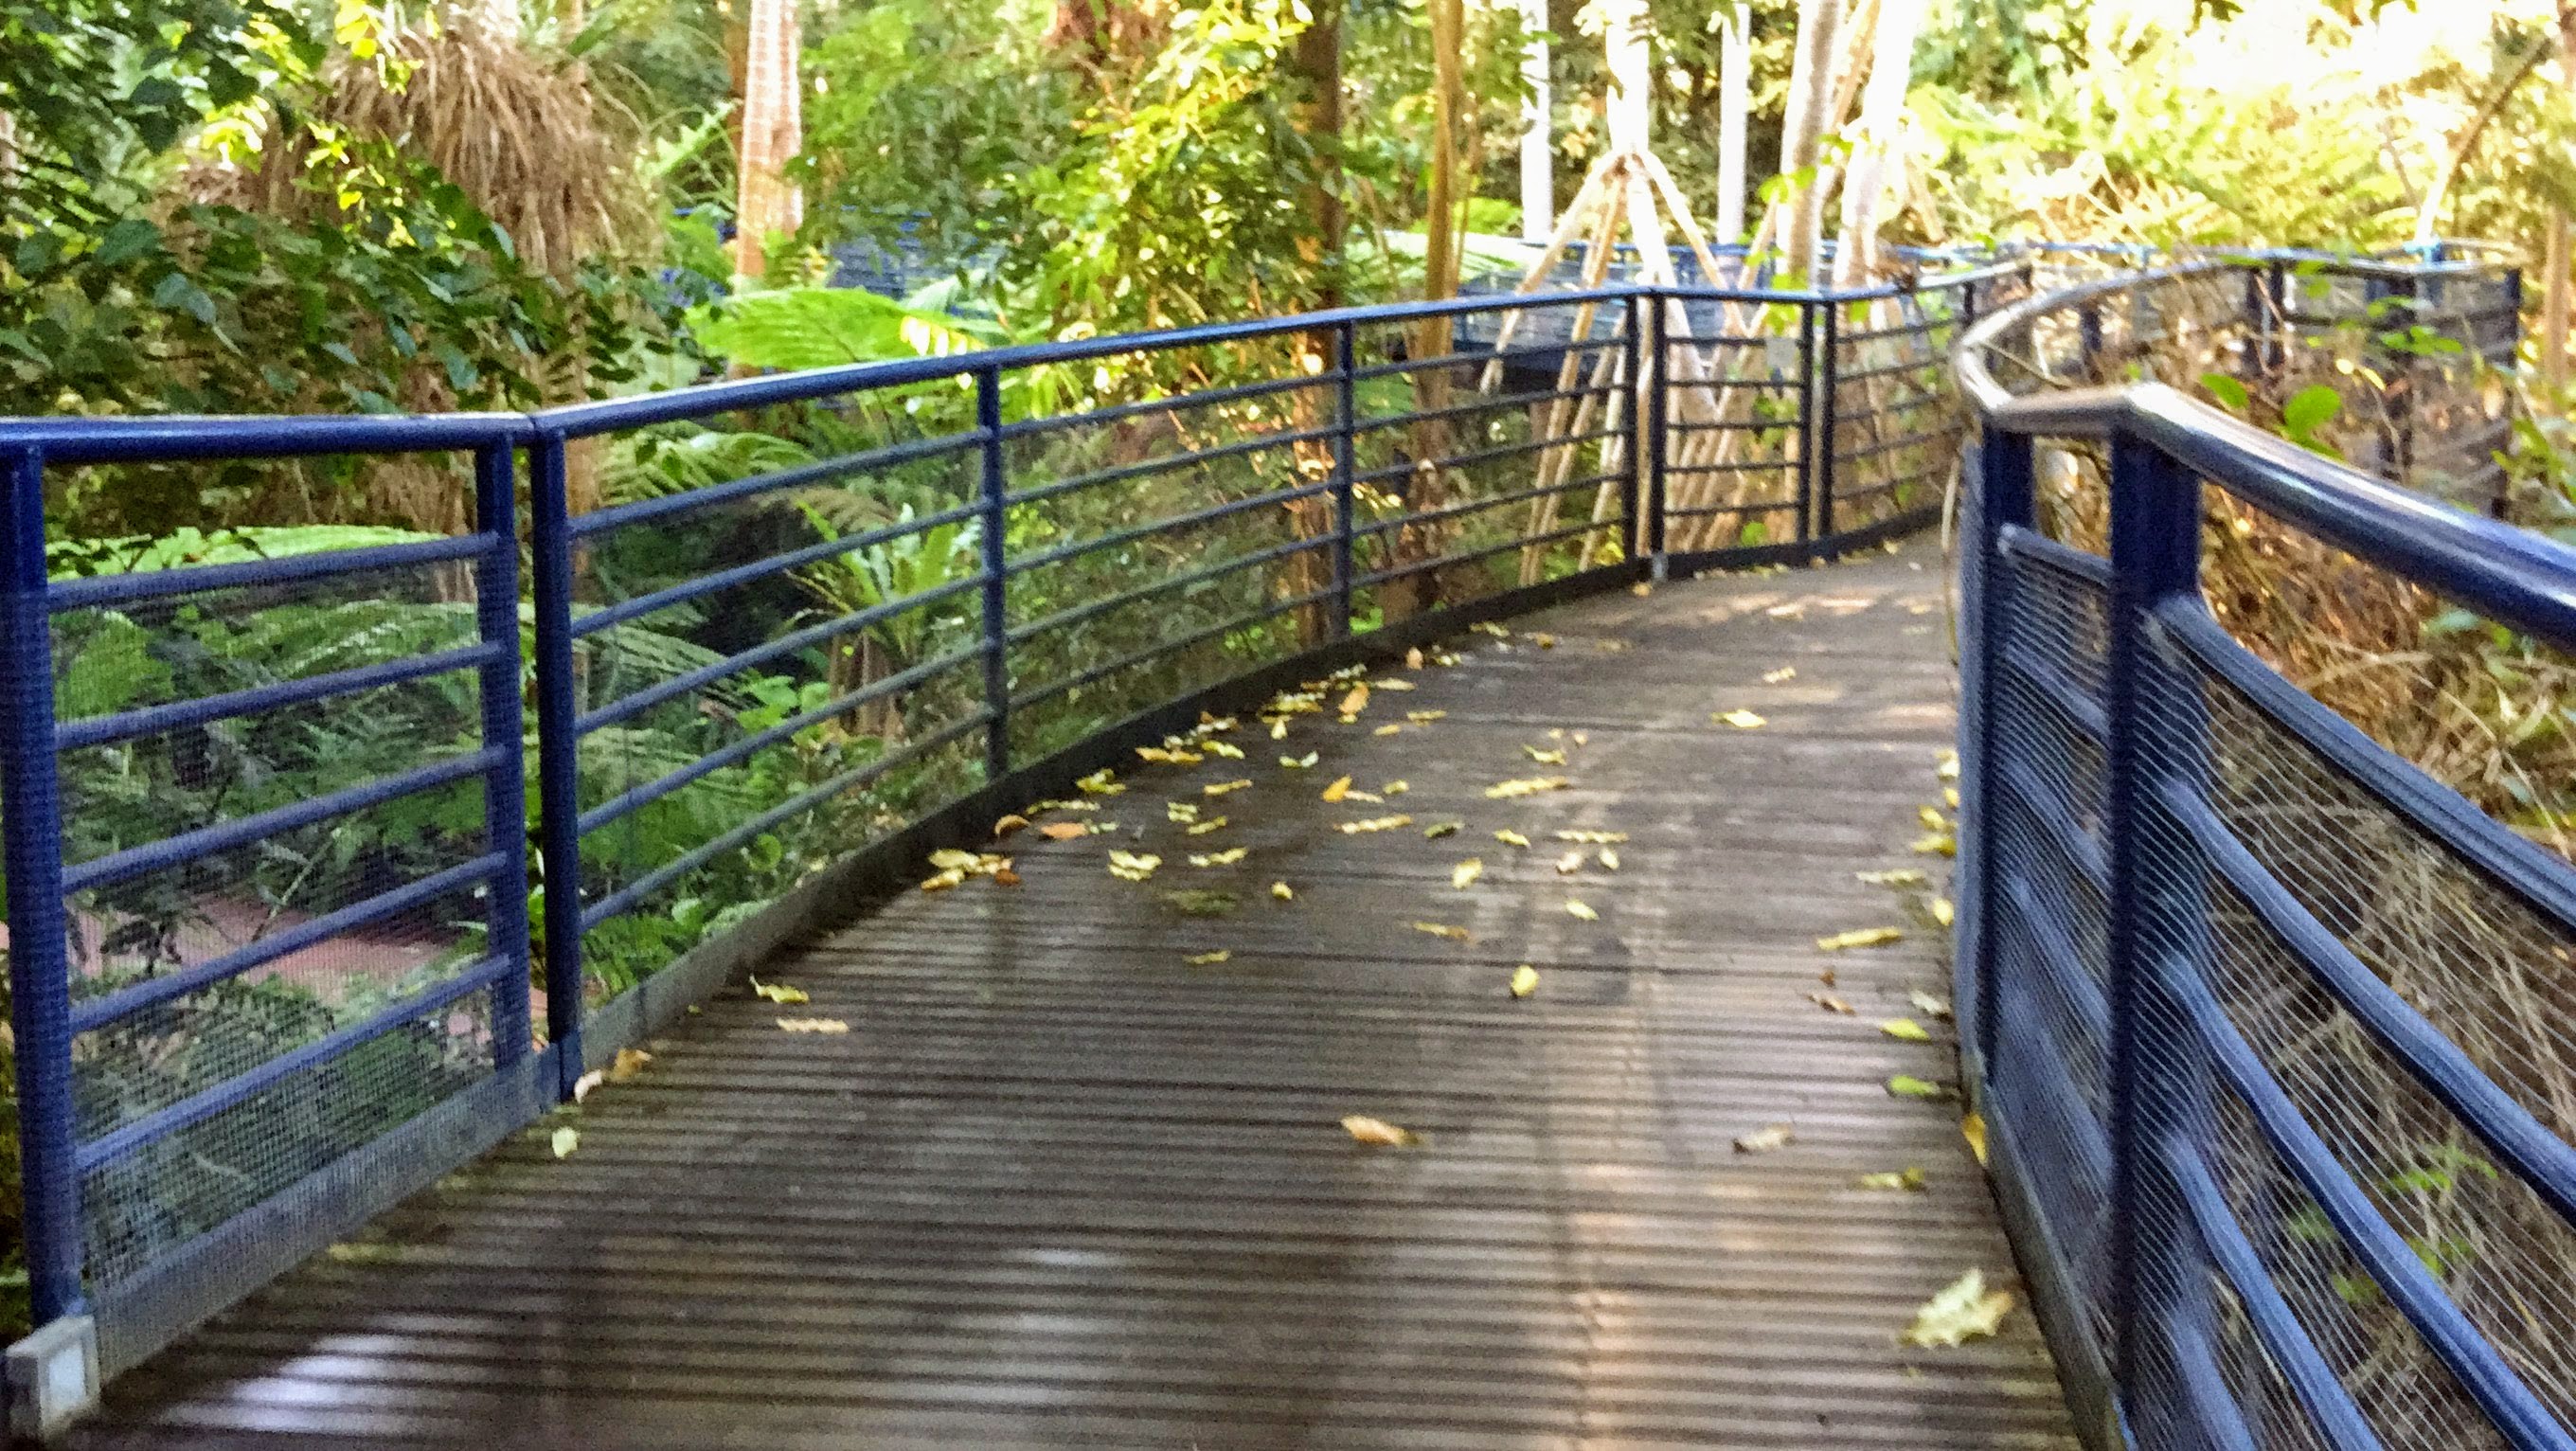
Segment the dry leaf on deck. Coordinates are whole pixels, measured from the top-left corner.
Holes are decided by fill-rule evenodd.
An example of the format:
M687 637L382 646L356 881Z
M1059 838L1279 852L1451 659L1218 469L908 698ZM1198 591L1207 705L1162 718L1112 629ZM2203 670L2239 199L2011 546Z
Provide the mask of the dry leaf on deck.
M1123 793L1127 788L1115 780L1114 771L1108 768L1102 769L1079 779L1076 783L1078 789L1087 794L1100 795L1113 795Z
M1425 828L1424 835L1426 839L1439 839L1456 833L1463 828L1463 822L1453 821L1434 823Z
M1282 756L1278 759L1281 767L1288 769L1311 769L1319 760L1319 753L1311 751L1301 758Z
M1886 1090L1894 1096L1929 1099L1940 1099L1950 1097L1951 1091L1947 1086L1908 1075L1899 1074L1887 1079Z
M937 873L920 884L920 890L927 892L936 892L951 889L961 884L965 879L966 873L960 869L951 868Z
M1196 966L1216 965L1230 960L1230 950L1219 949L1187 956L1185 960L1189 965Z
M631 1048L623 1048L618 1051L607 1072L610 1082L627 1081L639 1075L652 1061L652 1055L647 1051Z
M1930 1042L1930 1034L1919 1024L1910 1019L1899 1018L1884 1021L1879 1024L1880 1031L1887 1036L1904 1041L1921 1042Z
M1856 1011L1849 1003L1837 996L1822 992L1809 992L1809 999L1825 1010L1844 1015L1854 1015Z
M1223 782L1210 783L1203 786L1203 795L1210 797L1219 797L1248 787L1254 784L1247 777Z
M1949 1001L1919 989L1910 990L1909 998L1917 1009L1936 1019L1949 1019L1952 1015L1952 1006Z
M1409 789L1409 781L1401 779L1385 782L1380 789L1383 794L1389 797L1406 793Z
M1893 887L1917 887L1925 885L1927 881L1926 873L1919 869L1898 869L1894 870L1856 872L1855 876L1861 883Z
M1512 799L1564 788L1571 783L1566 778L1558 777L1509 779L1484 789L1483 795L1489 799Z
M1149 879L1162 862L1158 855L1131 853L1115 849L1109 855L1109 869L1112 875L1125 880L1140 882Z
M1740 708L1723 713L1712 713L1711 721L1726 724L1739 729L1753 729L1762 727L1767 723L1764 717L1747 709Z
M1929 805L1918 806L1918 818L1927 829L1934 831L1949 831L1949 823L1940 810Z
M1446 717L1447 711L1439 709L1426 709L1407 712L1407 720L1414 725L1426 725Z
M1773 1124L1749 1134L1735 1138L1733 1146L1738 1153L1763 1153L1784 1147L1794 1140L1793 1126L1786 1124Z
M1534 993L1539 983L1539 974L1533 965L1523 964L1517 967L1509 983L1510 994L1516 998L1525 998Z
M1564 903L1564 910L1571 916L1583 921L1598 921L1598 912L1587 904L1579 900L1569 899Z
M1419 1142L1418 1134L1376 1118L1359 1115L1351 1115L1341 1119L1341 1125L1354 1140L1367 1145L1393 1147L1411 1146Z
M1627 842L1630 838L1629 833L1586 829L1557 830L1553 835L1557 840L1590 845L1603 845Z
M849 1024L844 1020L825 1018L778 1018L776 1023L781 1030L794 1033L844 1034L850 1031Z
M1419 921L1411 923L1413 930L1444 939L1465 942L1474 940L1468 930L1458 926Z
M1945 750L1939 756L1936 767L1936 774L1939 779L1948 780L1957 779L1960 773L1960 762L1956 750Z
M1499 829L1493 834L1496 840L1507 845L1525 849L1531 846L1529 838L1512 829Z
M1914 1322L1902 1336L1905 1343L1922 1347L1957 1347L1969 1338L1990 1337L1998 1333L2002 1321L2014 1306L2014 1297L2006 1290L1987 1291L1981 1270L1972 1268L1918 1309Z
M1405 657L1406 667L1413 670L1421 670L1424 665L1424 653L1419 647L1412 647L1407 650Z
M1051 840L1066 840L1084 837L1093 833L1090 825L1083 822L1051 822L1040 825L1038 829L1042 837Z
M1451 877L1453 889L1464 889L1477 880L1482 874L1484 865L1480 858L1471 858L1460 862L1453 867Z
M1926 1187L1926 1172L1919 1166L1909 1166L1903 1170L1861 1175L1856 1181L1858 1187L1873 1190L1909 1192L1922 1192Z
M1955 920L1955 905L1945 897L1934 896L1927 901L1926 908L1929 914L1937 924L1946 927L1951 926Z
M1172 822L1179 823L1197 822L1200 818L1200 806L1195 803L1173 801L1167 803L1167 819Z
M1981 1115L1973 1112L1963 1116L1961 1123L1963 1137L1970 1147L1980 1165L1985 1165L1988 1160L1988 1137L1987 1126Z
M1413 824L1413 817L1402 814L1338 824L1338 829L1346 834L1360 834L1380 832Z
M1408 692L1417 688L1412 680L1391 677L1376 680L1371 683L1375 689L1387 691Z
M1242 749L1228 742L1216 740L1210 740L1204 743L1204 748L1209 754L1232 760L1241 760L1246 757Z
M1816 947L1827 952L1880 946L1903 940L1903 929L1891 926L1855 929L1830 936L1815 939Z
M804 990L784 984L763 984L755 977L750 980L749 985L756 996L781 1005L801 1004L810 1001L809 994Z
M1916 854L1937 855L1948 857L1956 857L1956 838L1946 832L1918 838L1909 849Z
M1199 836L1211 833L1229 825L1230 818L1221 815L1185 826L1185 836Z
M1271 885L1270 892L1274 898L1281 901L1292 901L1295 897L1295 891L1285 881L1276 881Z
M1525 744L1521 747L1534 763L1546 765L1563 765L1567 763L1567 751L1563 748L1544 750Z
M1560 874L1572 874L1580 869L1584 860L1584 852L1577 850L1565 854L1555 862L1555 871Z
M1006 814L996 820L992 835L998 839L1025 828L1031 824L1027 817L1017 814Z
M1606 846L1599 849L1596 856L1597 861L1606 870L1617 872L1621 866L1621 858L1615 849Z
M568 1126L555 1128L550 1137L550 1144L554 1157L561 1159L567 1157L578 1149L579 1141L579 1134L576 1128Z
M1395 723L1390 723L1374 728L1371 735L1381 737L1399 735L1403 728L1401 724Z
M1346 775L1337 779L1322 791L1320 799L1326 802L1340 802L1351 787L1352 778Z
M1248 848L1237 847L1228 850L1210 854L1192 854L1187 858L1193 867L1203 868L1233 864L1242 861L1248 853Z
M1370 688L1365 682L1352 687L1339 704L1339 713L1346 718L1355 716L1366 709L1370 696Z
M1765 673L1761 679L1767 684L1779 684L1795 678L1798 672L1794 666L1785 666Z

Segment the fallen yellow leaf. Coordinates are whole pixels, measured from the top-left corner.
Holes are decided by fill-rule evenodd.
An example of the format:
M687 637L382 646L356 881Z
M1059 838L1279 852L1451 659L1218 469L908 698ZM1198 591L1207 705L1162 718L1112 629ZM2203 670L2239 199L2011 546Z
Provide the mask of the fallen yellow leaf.
M1353 686L1339 704L1339 713L1345 717L1352 717L1365 710L1369 702L1370 690L1366 682Z
M1509 983L1510 994L1516 998L1526 998L1534 993L1539 983L1539 974L1532 965L1523 964L1517 967Z
M1765 673L1761 679L1767 684L1778 684L1795 678L1798 672L1794 666L1785 666Z
M1208 834L1228 826L1230 818L1220 815L1215 817L1193 823L1185 827L1185 835L1196 836Z
M1570 915L1584 921L1598 921L1598 912L1587 904L1579 900L1569 899L1564 904L1565 911Z
M565 1126L556 1128L550 1136L550 1146L554 1157L561 1159L567 1157L578 1149L579 1134L576 1128Z
M1066 840L1084 837L1091 834L1092 828L1085 822L1051 822L1040 825L1038 829L1042 837L1051 840Z
M1359 1115L1351 1115L1341 1119L1341 1125L1352 1138L1360 1143L1376 1146L1399 1147L1417 1144L1420 1138L1413 1132L1376 1118Z
M1407 712L1407 721L1416 725L1426 725L1446 717L1447 711L1439 709L1428 709Z
M1189 965L1202 966L1219 964L1230 960L1230 950L1219 949L1188 956L1185 960Z
M1605 870L1616 871L1621 868L1621 859L1615 849L1604 846L1597 851L1597 861Z
M1462 927L1444 924L1417 921L1411 924L1414 930L1448 940L1465 942L1474 940L1468 930Z
M1203 795L1210 797L1219 797L1249 787L1254 783L1248 778L1227 781L1203 785Z
M1317 762L1320 753L1311 751L1301 758L1283 756L1279 757L1279 763L1284 769L1311 769Z
M1401 724L1395 723L1389 723L1375 728L1372 732L1373 736L1383 737L1400 734L1403 728Z
M837 1019L808 1017L810 1018L780 1018L776 1020L779 1028L790 1033L845 1034L850 1031L848 1022Z
M1934 831L1946 831L1950 828L1948 821L1939 810L1929 805L1918 806L1918 818L1927 829Z
M1274 740L1286 739L1287 731L1287 722L1284 717L1271 722L1270 738Z
M750 979L750 986L755 995L777 1004L788 1005L807 1003L810 999L808 993L796 987L780 984L763 984L755 977Z
M1947 897L1933 896L1926 904L1929 914L1937 924L1946 927L1953 925L1955 918L1955 906Z
M1525 849L1531 846L1529 838L1516 831L1508 829L1499 829L1494 834L1495 839L1504 844Z
M1294 900L1295 894L1292 888L1285 881L1275 881L1270 888L1271 895L1276 899L1284 902Z
M1340 823L1338 829L1346 834L1359 834L1380 832L1412 824L1413 819L1408 815L1401 814L1359 821Z
M1242 861L1248 853L1248 848L1237 847L1228 850L1210 854L1192 854L1187 858L1193 867L1203 868L1233 864Z
M1941 780L1956 780L1960 773L1960 762L1956 750L1945 750L1939 756L1936 766L1936 774Z
M1511 633L1506 627L1491 621L1481 621L1470 627L1477 631L1487 634L1497 639L1508 639Z
M1828 1011L1844 1015L1854 1015L1856 1011L1848 1002L1836 996L1821 992L1810 992L1808 995L1811 1001Z
M1627 842L1630 838L1629 833L1586 829L1557 830L1554 834L1556 840L1585 844L1601 845Z
M1583 851L1575 850L1566 853L1555 862L1555 871L1559 874L1572 874L1580 870L1584 860Z
M1457 821L1436 822L1425 828L1424 838L1436 840L1454 834L1463 828L1463 823Z
M1217 740L1208 740L1204 747L1209 754L1232 760L1241 760L1246 757L1242 749L1228 742Z
M1521 637L1535 643L1540 649L1552 649L1556 642L1554 635L1543 632L1525 632Z
M1764 717L1747 709L1738 708L1724 713L1712 713L1712 722L1723 723L1739 729L1753 729L1762 727L1767 723Z
M965 879L966 874L962 869L950 868L937 873L920 884L920 890L927 892L944 891L960 885Z
M1859 1177L1856 1182L1859 1188L1875 1190L1910 1192L1922 1192L1926 1187L1926 1172L1919 1166L1910 1166L1903 1170L1866 1174Z
M1389 677L1375 680L1370 683L1374 688L1385 691L1408 692L1416 689L1415 683L1406 679Z
M1905 934L1900 927L1873 927L1852 930L1815 940L1819 950L1832 951L1880 946L1901 940Z
M1161 863L1159 855L1131 853L1113 849L1109 858L1109 869L1112 875L1125 880L1141 882L1150 878Z
M1453 889L1463 889L1475 882L1483 873L1483 864L1480 858L1469 858L1453 866L1451 878Z
M1735 1138L1733 1146L1738 1153L1758 1153L1772 1151L1786 1146L1794 1140L1793 1126L1786 1124L1773 1124L1749 1134Z
M1380 789L1383 794L1389 797L1406 793L1409 789L1409 781L1399 779L1384 783Z
M1200 806L1195 803L1173 801L1167 803L1167 819L1172 822L1179 823L1195 822L1200 819Z
M1952 1016L1952 1006L1949 1001L1919 989L1914 989L1909 992L1910 1000L1917 1009L1934 1018L1947 1019Z
M1076 783L1078 789L1087 794L1100 795L1115 795L1125 791L1127 787L1116 782L1113 771L1107 767L1079 779Z
M1857 879L1866 884L1899 887L1923 886L1927 883L1926 873L1918 869L1899 869L1882 871L1862 871L1854 873Z
M998 839L1025 828L1031 824L1027 817L1017 814L1006 814L996 820L992 835Z
M1883 1021L1879 1025L1880 1031L1887 1036L1900 1040L1916 1042L1928 1042L1931 1036L1922 1026L1910 1019L1900 1018Z
M1424 665L1424 653L1419 647L1412 647L1407 650L1405 657L1407 669L1420 670Z
M1546 765L1563 765L1567 763L1567 751L1563 748L1544 750L1525 744L1521 747L1534 763Z
M623 1048L618 1051L607 1072L610 1082L627 1081L639 1075L652 1061L652 1055L647 1051L631 1048Z
M1490 799L1512 799L1564 788L1571 783L1565 777L1544 777L1507 780L1485 788L1483 795Z
M1943 793L1945 804L1954 811L1961 806L1960 794L1956 787L1945 787Z
M1997 1335L2002 1321L2015 1304L2010 1291L1986 1291L1981 1270L1971 1269L1919 1308L1914 1321L1902 1337L1905 1343L1923 1347L1956 1347L1969 1339Z
M1988 1138L1987 1125L1980 1114L1971 1112L1963 1116L1961 1123L1963 1136L1981 1166L1988 1162Z
M1321 792L1321 800L1328 802L1340 802L1351 787L1352 777L1345 775L1335 780Z
M1947 833L1941 833L1918 838L1909 849L1916 854L1936 855L1955 857L1957 848L1955 837Z

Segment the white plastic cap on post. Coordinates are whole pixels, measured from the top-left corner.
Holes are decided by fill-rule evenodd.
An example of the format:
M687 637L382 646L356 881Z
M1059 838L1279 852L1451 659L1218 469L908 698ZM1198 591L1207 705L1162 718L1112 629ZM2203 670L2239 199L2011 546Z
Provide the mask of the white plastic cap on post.
M9 1430L14 1436L50 1439L99 1405L101 1380L95 1320L85 1315L53 1320L7 1348L5 1359Z

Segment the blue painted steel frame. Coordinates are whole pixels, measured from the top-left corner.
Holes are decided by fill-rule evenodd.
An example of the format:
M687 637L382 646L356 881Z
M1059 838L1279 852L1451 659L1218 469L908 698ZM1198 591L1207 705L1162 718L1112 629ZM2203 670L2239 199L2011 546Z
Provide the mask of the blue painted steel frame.
M1893 286L1834 292L1640 286L1370 308L733 381L519 417L0 419L0 466L8 469L5 696L10 725L0 747L15 950L12 956L32 1287L43 1319L84 1307L79 1173L180 1124L199 1121L362 1039L488 985L495 995L493 1080L379 1145L393 1153L432 1143L468 1154L574 1087L585 1066L583 932L780 819L972 731L984 731L987 782L1011 774L1010 711L1134 662L1119 660L1069 682L1013 685L1007 669L1011 644L1066 617L1006 626L1007 578L1043 560L1006 558L1008 509L1043 497L1116 482L1113 474L1056 480L1011 494L1001 442L1031 432L1318 386L1298 377L1067 417L1004 422L999 381L1010 370L1301 333L1329 340L1330 423L1300 436L1332 446L1331 482L1218 507L1226 512L1329 493L1330 535L1229 561L1206 576L1320 546L1331 551L1330 587L1161 645L1170 651L1282 611L1322 603L1329 638L1350 634L1353 591L1427 566L1357 573L1353 540L1391 527L1356 522L1355 436L1400 420L1358 416L1356 384L1434 364L1358 365L1358 329L1588 302L1625 308L1626 336L1580 346L1623 348L1631 387L1622 493L1623 546L1648 558L1594 571L1664 570L1671 320L1693 303L1786 304L1800 309L1800 540L1689 557L1686 566L1817 556L1924 522L1912 514L1839 536L1807 506L1833 500L1836 453L1816 432L1836 420L1840 307L1909 292ZM971 516L980 523L983 712L814 788L594 903L581 892L581 835L723 763L715 757L582 811L577 760L584 735L770 658L931 601L918 595L825 622L585 713L579 694L581 639L733 582ZM474 461L475 532L457 539L156 573L47 581L43 497L47 468L134 462L430 451L470 453ZM466 670L476 676L483 749L402 775L67 868L61 858L59 752ZM490 849L463 864L285 930L236 953L75 1006L70 1000L65 891L179 863L201 853L432 786L479 780ZM217 589L266 588L442 564L469 566L476 586L475 647L90 720L53 722L51 616ZM85 1146L73 1130L69 1049L74 1036L332 936L479 883L491 955L438 988ZM571 518L565 478L571 443L616 431L965 377L977 387L976 428ZM601 610L576 607L577 552L605 533L804 484L972 449L981 457L975 501L956 510L817 546ZM543 934L531 932L514 455L525 452ZM239 1248L217 1232L117 1295L156 1307L125 1335L130 1356L208 1308L172 1279ZM2503 596L2463 592L2507 620L2576 593L2445 556L2423 561L2429 579L2492 584ZM340 1216L412 1181L356 1154L322 1174ZM1956 295L1962 320L1981 312L1979 290L2029 275L2019 256L1921 283ZM2163 435L2147 409L2131 425L2185 459L2203 420L2184 417ZM1136 475L1290 443L1277 434L1125 471ZM541 1050L531 1020L531 953L541 939L548 1016ZM276 1200L233 1228L322 1219ZM741 750L873 696L861 691L794 718ZM957 661L943 657L868 688L888 692ZM1971 821L1995 785L1972 752ZM1986 1000L1962 999L1979 1012L1978 1040L1990 1054L1995 1037ZM1453 565L1536 541L1521 540L1436 562ZM1096 602L1106 609L1187 579ZM2027 520L1989 513L1983 531Z
M1997 565L2030 530L2036 437L2105 439L2111 450L2112 558L2081 571L2108 584L2110 692L2091 731L2104 742L2111 993L2104 1028L2113 1056L2112 1379L2117 1433L2151 1448L2255 1444L2215 1357L2209 1286L2223 1279L2318 1435L2339 1448L2377 1445L2366 1418L2275 1289L2214 1177L2211 1094L2233 1097L2377 1286L2510 1445L2566 1451L2576 1439L2464 1314L2314 1129L2219 1003L2205 961L2214 920L2207 884L2222 881L2334 1000L2561 1218L2576 1226L2576 1150L2522 1107L2306 911L2233 834L2200 776L2202 679L2218 680L2313 750L2320 760L2564 932L2576 933L2576 870L2503 828L2306 696L2236 643L2209 613L2197 590L2201 479L2328 543L2563 650L2576 649L2576 551L2403 491L2248 427L2161 386L2009 396L1986 369L1985 353L2041 315L2074 316L2089 343L2099 306L2144 283L2247 263L2233 259L2051 293L1986 319L1961 342L1956 372L1984 428L1963 566L1971 608L1963 643L1964 870L1959 1002L1973 1024L1968 1068L1980 1086L2026 1046L1998 1031L1997 931L2047 911L2021 883L2004 881L1992 813L2014 784L1997 773L1998 671L2008 670ZM2072 1270L2053 1249L2056 1207L2040 1203L2021 1246L2045 1301ZM2102 1353L2080 1316L2049 1317L2063 1365ZM2390 291L2411 290L2423 272L2335 261ZM2252 259L2248 307L2268 305L2282 259ZM1997 1158L2010 1202L2023 1172L2016 1149ZM1998 1144L2017 1144L2024 1132L2006 1117L1993 1125ZM2256 329L2259 367L2270 362L2267 324ZM2438 255L2423 271L2447 276L2462 266Z

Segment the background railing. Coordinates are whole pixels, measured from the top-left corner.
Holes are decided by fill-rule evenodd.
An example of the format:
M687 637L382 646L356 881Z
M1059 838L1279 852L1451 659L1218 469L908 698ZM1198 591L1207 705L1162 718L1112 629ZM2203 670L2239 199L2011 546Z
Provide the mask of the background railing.
M1823 556L1927 523L1954 467L1958 414L1942 361L1960 326L2020 282L2009 264L1854 294L1615 289L1372 309L735 381L518 417L0 421L9 520L6 793L12 987L33 1297L40 1324L93 1328L110 1374L569 1096L578 1081L790 935L903 878L930 848L984 841L994 820L1223 710L1382 649L1664 568ZM47 540L46 500L67 490L236 488L253 483L472 500L454 536L305 528L153 542Z
M2477 515L2475 360L2507 344L2513 280L2489 264L2260 258L2196 264L2049 293L1988 318L1964 342L1958 367L1983 429L1963 534L1963 808L1959 997L1967 1069L2012 1230L2060 1367L2096 1443L2151 1446L2570 1446L2576 1392L2576 883L2558 813L2403 735L2434 716L2480 711L2563 668L2576 636L2576 553ZM2397 356L2402 409L2347 390L2357 348ZM2225 399L2305 440L2305 448L2149 380L2160 376ZM2282 417L2284 402L2309 386L2337 386L2344 410ZM2403 468L2425 487L2398 489L2320 451ZM2506 776L2533 734L2492 733Z

